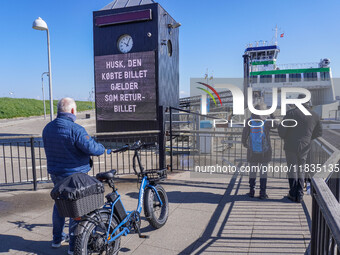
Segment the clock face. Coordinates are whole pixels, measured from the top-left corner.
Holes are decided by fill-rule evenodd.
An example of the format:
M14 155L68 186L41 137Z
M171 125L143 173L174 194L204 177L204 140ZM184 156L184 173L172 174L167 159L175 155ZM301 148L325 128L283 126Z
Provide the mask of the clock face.
M133 46L133 40L131 36L126 34L124 35L122 35L118 40L117 45L120 52L125 53L129 53Z

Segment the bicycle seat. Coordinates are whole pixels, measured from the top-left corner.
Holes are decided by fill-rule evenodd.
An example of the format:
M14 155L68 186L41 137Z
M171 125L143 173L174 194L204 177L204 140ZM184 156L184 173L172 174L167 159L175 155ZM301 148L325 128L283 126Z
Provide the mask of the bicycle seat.
M96 179L103 181L106 181L114 179L114 175L118 172L114 169L112 170L111 170L107 172L99 173L96 175Z

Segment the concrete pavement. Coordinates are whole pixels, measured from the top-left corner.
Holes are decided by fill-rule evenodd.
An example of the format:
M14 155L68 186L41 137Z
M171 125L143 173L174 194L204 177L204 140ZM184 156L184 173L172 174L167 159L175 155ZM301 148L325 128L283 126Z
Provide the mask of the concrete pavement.
M147 239L139 239L135 233L122 238L120 254L267 254L303 254L308 246L310 237L306 207L283 198L287 194L288 188L287 180L275 179L268 179L268 193L270 198L264 201L246 196L248 189L247 177L243 176L193 174L188 171L169 175L168 179L162 183L168 194L170 206L170 215L167 223L162 229L154 230L142 217L142 231L151 237ZM67 243L58 249L51 248L51 216L53 202L49 195L51 184L42 184L39 191L27 191L24 186L9 187L11 186L0 187L0 254L40 254L44 255L67 254ZM132 176L120 178L116 183L127 211L136 208L138 193L137 185ZM305 195L305 200L309 201L310 197Z
M45 120L43 116L36 116L24 118L2 119L0 121L0 136L24 135L41 135L42 131L45 126L50 120L48 115ZM95 113L94 109L89 111L77 112L77 118L76 123L80 124L86 129L89 134L95 133ZM90 118L87 120L85 116L86 114L90 114Z

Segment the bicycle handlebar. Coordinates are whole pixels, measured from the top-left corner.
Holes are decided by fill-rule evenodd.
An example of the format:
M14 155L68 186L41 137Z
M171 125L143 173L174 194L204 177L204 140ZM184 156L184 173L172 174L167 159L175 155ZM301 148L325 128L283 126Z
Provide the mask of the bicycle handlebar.
M123 152L127 150L139 150L143 148L155 147L158 144L154 142L152 143L141 143L139 140L132 145L126 145L120 148L115 150L109 149L107 150L107 154L122 152Z

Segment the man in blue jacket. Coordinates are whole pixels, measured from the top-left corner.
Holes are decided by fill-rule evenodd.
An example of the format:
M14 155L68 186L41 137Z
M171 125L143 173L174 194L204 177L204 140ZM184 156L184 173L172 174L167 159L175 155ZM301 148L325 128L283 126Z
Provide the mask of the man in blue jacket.
M54 186L68 176L80 172L86 173L91 169L90 162L91 161L90 156L98 156L104 153L105 149L104 146L98 143L91 138L83 127L75 123L76 117L76 102L71 98L63 98L58 103L58 111L57 118L48 124L46 126L43 131L43 139L45 152L47 160L47 166L48 172L51 176ZM65 223L65 218L60 216L55 205L54 204L53 213L53 236L52 247L59 248L62 242L66 241L67 236L63 231ZM69 228L69 232L70 236L69 241L69 250L68 254L73 254L74 244L74 236L73 234L77 224L73 219L70 219Z

